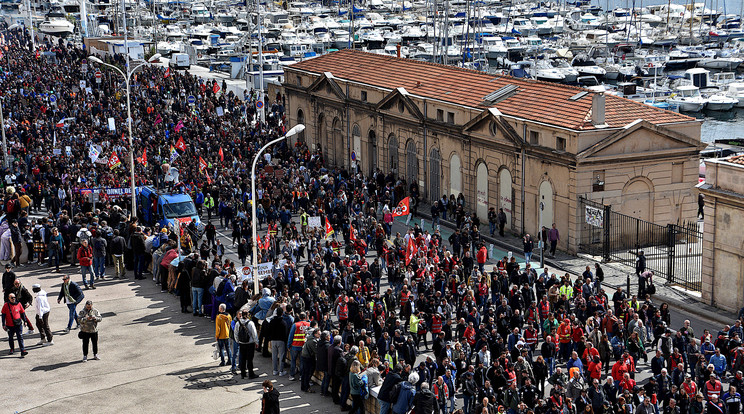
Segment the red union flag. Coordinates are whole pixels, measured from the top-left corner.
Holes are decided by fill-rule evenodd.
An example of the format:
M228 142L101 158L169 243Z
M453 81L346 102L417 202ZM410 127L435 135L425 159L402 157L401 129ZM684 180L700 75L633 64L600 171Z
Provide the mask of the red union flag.
M411 198L407 197L400 201L400 202L397 207L393 210L392 215L394 217L409 215L410 213L410 199Z
M199 170L202 171L206 170L207 168L207 164L200 155L199 160Z
M219 150L220 161L223 162L224 162L224 155L222 147L220 147Z
M114 169L121 165L121 162L119 158L116 153L112 153L112 154L107 164L109 168L113 170Z
M410 263L416 253L416 246L413 237L409 237L408 242L406 249L406 257L405 255L406 265Z
M355 235L355 232L353 227L350 223L349 227L350 231L350 241L356 241L357 239Z
M334 231L327 217L325 219L325 226L326 238L329 238L334 232Z
M176 144L175 147L180 150L185 152L186 150L185 142L184 141L182 137L179 137L179 139Z
M216 94L220 91L220 87L217 82L214 82L213 87L213 93Z

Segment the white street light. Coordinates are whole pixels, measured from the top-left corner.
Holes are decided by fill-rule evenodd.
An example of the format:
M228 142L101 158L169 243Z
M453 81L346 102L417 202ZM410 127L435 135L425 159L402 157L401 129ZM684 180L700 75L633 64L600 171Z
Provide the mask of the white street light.
M162 56L159 54L155 54L146 61L136 66L130 70L128 64L126 73L116 66L104 62L98 57L92 55L88 57L90 61L110 68L115 70L124 78L126 86L127 108L128 117L127 122L129 137L129 144L130 148L129 159L131 179L132 217L136 217L136 199L135 178L134 153L132 127L132 119L130 97L130 82L132 74L138 69L143 66L159 59ZM125 44L125 50L128 57L128 45Z
M258 202L256 194L256 178L255 173L257 162L263 152L270 146L297 134L305 130L305 124L298 124L292 128L283 136L271 141L263 146L257 153L254 158L252 165L251 176L251 194L252 216L252 232L253 242L252 240L253 252L252 263L253 265L252 270L254 285L254 294L258 294L258 270L257 247L257 230L256 203Z

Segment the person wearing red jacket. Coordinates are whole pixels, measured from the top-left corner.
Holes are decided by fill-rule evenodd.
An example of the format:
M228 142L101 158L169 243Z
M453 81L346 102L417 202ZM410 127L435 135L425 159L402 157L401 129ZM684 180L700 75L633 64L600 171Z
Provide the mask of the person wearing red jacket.
M15 347L14 342L14 334L17 338L21 352L21 358L24 358L28 353L25 349L22 332L24 322L31 332L34 330L33 326L25 313L24 307L17 301L15 293L9 293L8 300L3 306L0 312L1 314L3 330L8 332L10 349L9 354L12 355Z
M94 282L94 275L92 270L93 250L89 243L88 239L81 239L81 246L77 252L77 259L80 265L83 282L85 289L89 289L89 285L86 281L86 273L90 275L90 288L95 289Z
M476 254L476 259L480 273L484 273L484 266L487 260L487 250L484 244L481 244L481 246Z

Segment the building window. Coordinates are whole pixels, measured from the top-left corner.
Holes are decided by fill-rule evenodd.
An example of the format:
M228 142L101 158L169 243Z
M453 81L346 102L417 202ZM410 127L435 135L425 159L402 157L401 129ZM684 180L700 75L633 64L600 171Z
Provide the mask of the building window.
M436 120L442 122L444 121L444 111L441 109L437 109L437 111Z
M529 143L533 145L538 145L540 144L539 139L539 132L535 131L530 131L529 134Z
M672 164L672 183L681 183L683 182L684 172L684 163L680 162L677 162Z
M454 112L448 112L447 115L447 123L451 124L455 124L455 116Z
M496 122L495 121L491 121L489 124L489 130L491 135L493 136L497 136L498 134L498 126Z
M597 192L604 191L605 187L605 172L604 170L594 171L592 183L593 191L593 192Z
M367 91L361 91L361 101L363 102L367 102Z
M302 77L298 75L297 78L297 84L298 86L302 86Z
M566 151L566 138L561 137L557 137L556 140L556 149L559 151Z
M398 109L400 113L403 113L405 110L405 104L402 100L398 102Z

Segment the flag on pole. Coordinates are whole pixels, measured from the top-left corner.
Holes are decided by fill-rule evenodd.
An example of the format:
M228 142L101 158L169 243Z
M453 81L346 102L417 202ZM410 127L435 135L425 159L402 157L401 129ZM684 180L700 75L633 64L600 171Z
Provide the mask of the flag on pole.
M157 125L163 121L163 120L160 114L157 114L156 118L154 122L154 125Z
M207 168L207 164L204 159L200 156L199 159L199 170L201 171L205 171Z
M164 74L164 78L166 79L171 76L171 72L170 67L168 67Z
M220 146L219 151L220 161L223 162L224 162L224 156L222 148Z
M409 265L410 262L413 258L416 252L416 246L414 242L413 237L409 237L408 242L406 249L406 265Z
M350 233L350 241L352 241L352 242L357 240L356 238L354 229L352 225L350 223L349 227Z
M327 217L325 219L325 226L326 238L329 238L333 233L334 235L334 231Z
M59 128L60 128L64 127L64 123L65 119L63 118L61 119L57 122L55 126Z
M56 133L56 129L53 133L53 148L56 148L57 144Z
M271 246L271 241L270 237L272 237L268 234L266 234L264 240L263 249L264 249L268 250Z
M91 144L89 148L89 153L88 155L92 163L96 162L100 155L100 151Z
M410 213L410 199L411 198L407 197L400 201L400 202L397 207L393 210L392 215L394 217L409 215Z
M176 144L175 147L180 150L185 152L186 150L185 142L184 141L182 137L179 137L179 139Z
M170 150L170 162L172 163L177 159L179 155L175 148L171 145Z
M113 152L108 162L108 167L113 170L114 169L121 165L121 162L119 158L115 152Z
M175 127L175 132L178 133L184 126L183 120L179 120L179 121Z
M213 87L213 93L216 94L220 91L220 87L217 82L214 82Z
M209 175L208 173L206 176L207 183L210 185L212 184L212 181L210 176Z
M147 149L145 148L143 151L143 152L142 156L137 158L138 162L142 164L145 168L146 167L148 166L147 157L147 152L146 154Z

